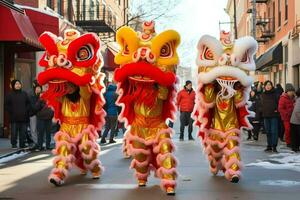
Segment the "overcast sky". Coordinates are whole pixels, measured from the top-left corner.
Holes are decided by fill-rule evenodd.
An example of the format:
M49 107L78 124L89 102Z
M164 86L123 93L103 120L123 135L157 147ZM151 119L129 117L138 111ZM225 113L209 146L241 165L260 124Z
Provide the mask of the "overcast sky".
M173 17L162 17L156 20L156 31L160 32L167 29L174 29L180 33L182 42L179 48L179 54L182 67L195 67L195 57L197 52L196 47L197 43L201 36L205 34L209 34L219 38L220 27L219 26L219 22L229 22L229 18L224 9L227 3L227 0L173 0L178 2L170 8L169 7L170 12L169 16ZM221 29L229 30L229 25L221 25ZM167 0L163 0L163 2L167 2ZM157 6L151 6L155 8ZM139 0L138 2L144 1Z

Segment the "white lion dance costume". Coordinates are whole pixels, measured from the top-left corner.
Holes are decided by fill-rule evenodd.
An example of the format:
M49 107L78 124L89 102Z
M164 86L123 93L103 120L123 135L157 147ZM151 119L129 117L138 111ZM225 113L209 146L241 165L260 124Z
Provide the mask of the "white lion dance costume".
M155 33L154 26L154 22L144 22L143 33L137 33L129 27L123 27L118 30L116 37L117 41L121 47L121 51L115 56L115 62L121 66L115 72L114 78L118 84L118 90L120 94L118 101L123 107L120 117L126 120L128 128L125 138L127 151L133 158L131 165L135 170L139 186L145 186L151 170L154 170L156 175L161 179L161 188L171 195L175 194L176 180L176 161L173 155L174 147L171 138L172 131L166 124L166 119L169 118L173 119L173 113L175 109L173 100L175 91L174 86L176 81L175 68L179 61L176 51L180 41L179 34L172 30L165 31L157 35Z
M210 36L206 35L201 38L197 47L199 52L197 56L198 74L197 105L196 106L195 117L196 123L200 128L199 134L202 138L202 142L210 164L210 170L213 174L217 174L219 170L223 171L227 179L232 182L236 183L240 180L242 166L239 147L241 130L241 127L252 128L247 118L249 112L247 109L247 104L251 87L253 81L248 72L256 69L253 57L257 49L257 42L251 37L244 37L232 42L229 33L221 32L221 41Z
M41 85L48 84L48 89L41 97L47 101L47 104L53 108L55 112L55 117L60 123L60 129L55 135L56 148L52 151L56 156L53 162L54 168L49 177L49 181L58 187L63 184L68 175L68 171L74 164L78 167L82 174L86 174L89 170L92 174L93 178L99 178L102 170L101 164L98 158L100 148L96 141L98 137L97 130L101 130L104 122L105 111L102 108L105 102L102 93L103 87L102 80L104 76L100 71L102 64L100 52L100 41L96 34L88 33L81 36L79 32L75 30L66 30L63 39L47 31L40 36L39 40L45 48L45 54L41 59L39 64L43 67L45 67L45 71L39 74L38 81Z

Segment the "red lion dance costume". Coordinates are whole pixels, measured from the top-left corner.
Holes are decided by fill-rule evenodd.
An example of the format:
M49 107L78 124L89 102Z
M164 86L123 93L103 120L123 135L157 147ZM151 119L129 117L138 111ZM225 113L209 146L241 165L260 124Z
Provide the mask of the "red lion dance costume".
M115 72L114 78L118 83L118 90L120 94L118 102L123 108L120 118L125 120L128 130L125 137L126 147L128 152L133 158L131 166L135 171L139 186L145 186L151 170L154 170L157 177L161 178L161 186L164 191L171 195L175 194L176 180L176 161L172 153L175 149L171 139L172 130L166 124L166 118L174 118L173 113L175 109L173 101L175 91L174 86L176 81L175 68L179 61L176 49L180 41L180 35L172 29L156 35L154 29L154 22L145 22L143 25L143 33L137 33L129 27L122 27L117 33L116 37L117 41L121 47L121 51L115 56L115 62L121 66Z
M99 178L102 171L101 163L98 159L100 148L96 141L98 137L97 130L102 128L105 113L102 108L104 103L102 92L103 87L102 82L103 75L100 71L102 62L100 52L100 40L95 34L89 33L80 36L79 32L75 30L66 30L63 39L48 32L43 33L39 39L46 51L39 64L45 68L45 71L39 74L38 81L41 85L48 84L48 89L41 97L47 101L47 104L53 108L55 112L55 118L59 121L61 126L59 131L55 135L56 148L52 151L56 156L53 162L54 168L49 177L49 181L58 187L63 184L68 175L68 170L75 164L80 170L82 174L86 174L89 170L92 174L93 178Z
M217 174L219 170L223 170L227 179L233 183L237 183L241 176L241 171L242 166L239 147L240 141L241 127L252 128L246 117L250 114L247 108L247 104L251 87L253 81L251 76L249 75L249 71L254 71L256 67L253 57L257 49L257 42L251 37L244 37L237 40L233 43L230 38L230 33L221 32L221 42L210 36L206 35L201 38L198 44L198 51L197 62L199 74L198 77L198 83L196 113L196 124L200 126L199 136L202 136L202 142L210 164L210 170L213 174Z

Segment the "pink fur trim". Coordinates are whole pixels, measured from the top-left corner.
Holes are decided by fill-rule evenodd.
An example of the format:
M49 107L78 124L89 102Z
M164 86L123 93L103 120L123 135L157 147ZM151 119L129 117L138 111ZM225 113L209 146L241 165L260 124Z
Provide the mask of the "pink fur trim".
M140 168L143 167L147 166L148 164L149 166L150 157L148 156L146 160L142 162L138 161L137 159L133 159L131 163L130 168L135 168L136 166Z
M175 151L175 147L171 139L169 138L165 138L161 140L160 140L158 145L153 148L153 152L155 153L159 153L160 150L162 145L167 144L171 146L171 152Z
M88 125L84 130L83 128L82 135L87 134L90 140L96 141L98 138L98 134L94 126L90 124L91 125Z
M230 169L230 167L234 164L236 164L239 168L239 170L242 170L243 169L243 165L241 161L239 159L235 158L231 158L230 160L226 161L225 160L222 162L226 163L224 164L223 165L226 170Z
M178 164L177 160L172 153L166 153L164 154L158 154L156 158L156 162L159 163L157 164L161 166L161 164L167 157L171 157L171 159L172 159L174 163L174 167L177 166L177 162Z
M221 157L223 154L222 150L218 151L220 152L215 152L213 148L209 145L205 148L205 153L209 155L211 155L215 158Z
M130 155L135 156L139 154L150 155L151 153L150 149L134 148L132 144L127 145L129 146L129 149Z
M176 180L161 179L161 183L160 186L163 191L165 191L167 186L170 186L174 188L175 190L177 183L176 185Z
M64 178L67 178L69 174L67 169L63 168L53 168L50 174L60 174L64 176Z
M135 170L135 177L139 180L147 180L147 179L150 174L150 170L149 170L145 173L141 173Z
M225 178L230 181L231 181L233 175L236 175L240 178L242 178L241 170L240 172L239 170L237 171L231 169L227 169L229 170L226 170L225 174Z
M156 175L160 178L164 177L162 176L166 174L170 175L174 175L176 178L178 174L177 175L177 171L176 168L173 168L167 169L163 167L161 167L156 171Z
M224 154L227 156L229 156L234 153L240 153L240 148L237 146L233 147L235 148L229 149L227 147L223 149Z
M209 138L207 138L206 142L207 146L218 146L219 149L223 149L228 143L229 140L234 140L238 142L238 143L240 142L240 138L236 136L231 136L227 138L222 142L218 140L212 140Z
M85 162L84 161L84 165L88 170L92 170L95 168L93 167L99 166L100 170L101 173L103 170L103 168L101 164L100 160L96 159L94 160L89 164L88 164Z
M75 153L77 148L76 147L75 145L66 141L56 141L56 147L52 152L55 154L53 155L57 155L59 150L62 146L66 146L66 147L70 153L74 154Z
M64 180L61 180L58 176L54 174L50 174L48 177L48 180L50 184L50 179L54 179L57 183L64 183Z

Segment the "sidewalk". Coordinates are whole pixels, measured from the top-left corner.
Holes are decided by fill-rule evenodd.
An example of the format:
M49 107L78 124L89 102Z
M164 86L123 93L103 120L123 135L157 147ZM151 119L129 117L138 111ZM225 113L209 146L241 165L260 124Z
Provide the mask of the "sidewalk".
M11 148L10 139L8 138L0 138L0 159L6 157L10 156L14 154L19 153L24 150L22 149L13 149Z

